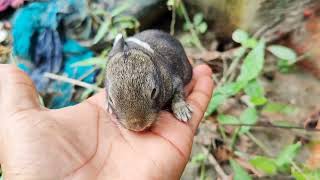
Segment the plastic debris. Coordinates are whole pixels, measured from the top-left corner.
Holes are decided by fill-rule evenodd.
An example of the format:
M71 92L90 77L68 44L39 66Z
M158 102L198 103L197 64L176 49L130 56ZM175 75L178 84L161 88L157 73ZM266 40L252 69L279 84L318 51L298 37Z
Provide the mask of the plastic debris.
M126 32L127 30L136 31L139 26L139 23L136 18L143 17L141 10L148 14L154 14L151 12L156 12L153 7L160 3L165 5L166 0L153 0L147 3L141 0L137 3L131 0L111 1L99 0L90 2L89 5L87 0L48 0L31 2L16 12L12 22L13 46L13 54L19 57L19 62L18 66L30 75L34 82L38 91L45 95L49 95L51 102L46 102L48 107L55 108L60 108L74 104L75 89L74 85L57 80L48 79L45 73L59 74L74 79L83 81L91 84L95 82L95 77L98 71L92 66L73 66L71 65L83 60L89 59L95 55L90 49L97 51L105 51L106 45L110 45L118 32ZM98 83L101 83L101 75L99 78ZM129 9L136 9L132 13ZM134 6L134 8L126 8Z
M95 79L94 66L78 67L71 66L74 63L93 57L94 53L88 49L80 46L78 42L70 39L63 30L65 26L74 23L78 23L86 16L82 13L87 11L86 0L70 0L66 1L62 0L52 0L43 2L34 2L18 10L13 21L13 48L14 54L25 60L20 62L19 67L30 75L34 82L39 92L44 93L50 92L54 95L49 107L54 108L59 108L74 104L72 97L74 90L74 85L49 79L43 76L47 72L57 74L61 74L69 78L78 79L90 83L94 83ZM86 73L88 77L81 77ZM23 62L28 61L32 63Z

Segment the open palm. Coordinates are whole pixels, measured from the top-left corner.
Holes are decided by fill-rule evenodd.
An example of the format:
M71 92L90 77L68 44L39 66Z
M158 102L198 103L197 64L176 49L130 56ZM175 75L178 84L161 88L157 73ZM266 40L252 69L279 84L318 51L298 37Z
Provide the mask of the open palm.
M173 115L166 111L161 112L158 121L148 132L138 133L127 130L118 125L105 110L105 93L99 93L81 104L75 106L57 110L49 110L40 106L38 100L38 96L30 79L22 72L10 65L0 65L0 145L0 159L5 178L10 180L21 179L27 180L72 179L86 180L91 179L179 179L188 160L191 150L194 133L203 115L211 95L213 84L210 78L211 72L207 66L201 65L194 69L193 79L188 88L188 101L194 111L192 120L185 124L175 119Z

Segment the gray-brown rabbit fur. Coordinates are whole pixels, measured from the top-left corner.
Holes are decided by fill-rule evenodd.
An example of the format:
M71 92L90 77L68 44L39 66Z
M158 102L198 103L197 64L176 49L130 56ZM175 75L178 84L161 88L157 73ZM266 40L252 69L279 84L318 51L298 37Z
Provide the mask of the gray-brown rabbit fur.
M189 83L192 77L192 67L180 42L169 34L158 30L146 30L126 39L121 36L117 36L112 49L109 54L106 72L106 83L107 102L108 110L112 112L117 118L121 125L128 129L135 131L142 131L147 129L156 121L159 111L164 109L169 103L176 118L185 122L191 119L192 110L185 100L184 86Z

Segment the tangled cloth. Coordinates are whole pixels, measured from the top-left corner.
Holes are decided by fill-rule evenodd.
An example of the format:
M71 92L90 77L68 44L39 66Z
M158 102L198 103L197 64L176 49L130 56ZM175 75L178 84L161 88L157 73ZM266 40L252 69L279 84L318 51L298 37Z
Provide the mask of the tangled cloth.
M81 46L75 40L71 40L66 34L64 29L72 24L78 23L85 19L87 10L87 4L86 0L52 0L48 1L38 2L31 3L17 11L13 20L13 48L14 54L23 59L29 61L28 63L20 63L19 67L29 73L35 84L38 91L45 94L48 92L54 94L50 108L61 108L73 104L72 97L74 90L74 86L63 82L53 81L43 76L45 72L62 74L70 78L76 79L80 79L88 83L94 83L96 73L93 66L77 67L71 65L75 63L93 57L94 53L88 49ZM81 77L86 73L87 77Z
M5 10L10 6L14 8L16 8L22 5L24 1L25 0L0 0L0 12Z

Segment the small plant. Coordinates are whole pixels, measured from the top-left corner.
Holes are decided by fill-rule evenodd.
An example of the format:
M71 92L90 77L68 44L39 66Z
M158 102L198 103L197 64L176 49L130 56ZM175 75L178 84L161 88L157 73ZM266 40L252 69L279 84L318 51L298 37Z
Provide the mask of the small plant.
M255 156L250 159L250 163L257 169L267 175L275 175L278 173L290 173L295 177L307 177L306 173L304 173L294 161L294 160L302 146L300 142L288 145L275 157L270 157L272 155L266 146L251 134L250 128L258 122L260 111L269 112L274 112L286 114L294 113L295 109L287 105L271 102L266 98L264 88L259 80L264 66L265 56L267 52L275 56L278 60L278 66L280 71L291 68L297 61L297 56L294 51L286 47L279 45L272 45L268 46L264 40L259 40L250 36L247 32L240 30L236 30L232 36L233 40L241 45L237 50L236 54L227 70L225 72L213 93L211 101L207 110L206 116L210 115L217 110L217 108L229 98L239 94L248 98L245 102L247 108L237 117L225 114L218 114L219 129L225 139L226 138L224 125L239 125L233 132L231 139L230 149L234 149L235 144L238 136L246 135L268 156ZM248 173L234 160L230 160L230 164L234 174L234 179L248 180L252 179ZM237 77L235 69L240 66L240 71ZM308 173L314 175L316 173Z
M286 66L292 66L297 60L296 53L292 50L286 47L279 45L273 45L266 47L266 43L262 40L258 40L249 36L245 31L237 30L233 33L232 37L234 41L241 44L241 47L237 50L237 54L232 63L223 77L215 90L207 111L207 115L209 115L216 111L216 110L224 101L242 91L248 96L250 97L250 105L255 106L259 106L263 105L267 103L267 99L264 95L264 90L261 84L258 79L262 71L264 64L266 51L268 51L274 55L279 58L279 62L286 62ZM243 58L243 62L240 69L240 73L238 77L234 80L231 75L235 68L235 67L239 65Z
M97 32L94 38L93 39L92 44L96 44L101 41L103 40L108 42L112 42L118 33L122 33L122 34L126 35L127 30L133 30L137 31L140 24L136 18L132 16L123 15L123 13L130 5L130 3L125 3L116 8L109 12L98 8L93 10L92 15L93 19L100 20L100 24Z
M205 23L203 15L202 13L198 13L194 16L192 20L190 18L188 14L184 4L182 0L168 0L167 3L168 8L172 11L171 31L171 35L175 34L174 33L174 29L176 18L176 14L180 15L179 16L184 18L185 22L183 26L184 31L189 32L189 33L181 37L181 40L184 45L194 46L201 50L205 49L202 44L200 40L199 36L205 33L206 32L208 27L206 21Z
M193 33L193 30L196 35L196 36L190 36L189 34L182 36L181 41L185 44L191 46L193 45L198 47L199 45L199 49L200 49L204 48L200 46L203 46L199 44L197 36L198 37L206 32L208 27L206 22L204 20L203 15L202 13L198 13L193 17L193 21L192 22L186 21L183 26L183 29L184 31Z
M303 174L299 167L295 164L294 159L297 155L302 146L300 142L286 146L275 158L273 158L262 156L257 156L251 159L250 162L253 166L267 175L274 175L280 172L285 173L287 173L291 171L294 172L299 172Z
M206 178L206 174L205 163L207 159L207 156L205 154L201 153L199 153L192 157L191 162L191 163L196 164L198 164L200 167L200 180L205 180Z
M230 162L231 167L234 173L234 180L252 180L251 176L247 173L248 172L244 170L236 161L231 159Z

